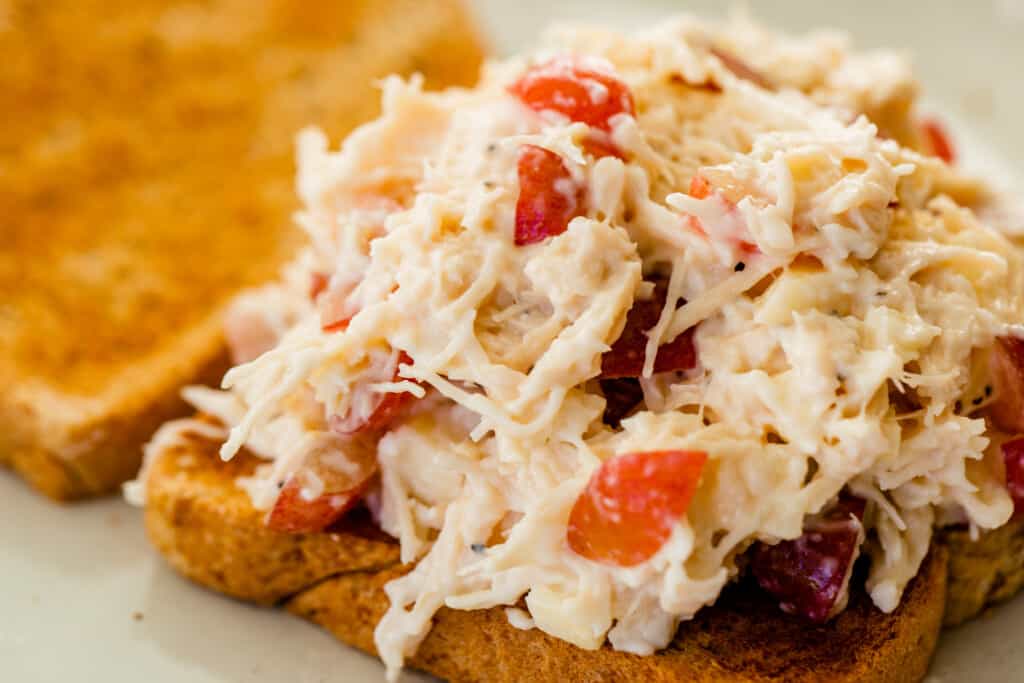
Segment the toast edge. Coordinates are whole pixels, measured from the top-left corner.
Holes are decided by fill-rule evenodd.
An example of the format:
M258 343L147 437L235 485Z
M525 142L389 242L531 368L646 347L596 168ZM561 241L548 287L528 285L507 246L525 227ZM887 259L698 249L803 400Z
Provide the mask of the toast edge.
M949 586L944 625L950 627L962 624L980 615L987 609L1011 599L1024 587L1024 517L1019 515L1004 526L988 532L973 540L967 530L955 529L943 533L943 541L949 549Z
M57 397L51 397L39 406L18 401L0 412L0 464L10 468L39 492L58 502L67 502L114 492L137 473L142 459L142 445L163 422L189 414L191 409L180 396L179 389L189 383L217 384L231 364L221 339L218 322L215 332L205 336L187 358L161 365L157 377L140 395L119 397L111 402L111 409L98 412L86 408L80 410L84 417L75 424L68 424L41 414L40 410L60 408ZM118 383L127 389L131 378L122 378ZM211 325L208 320L199 331L205 331ZM162 353L157 360L163 360L167 353Z
M716 607L684 626L668 657L638 657L606 648L589 653L537 631L519 631L509 625L501 608L472 612L441 610L433 630L409 665L452 680L479 680L484 671L490 680L513 680L528 665L538 680L677 680L680 675L691 681L728 683L776 680L817 681L825 673L831 681L919 681L925 676L941 627L946 602L947 560L941 545L933 552L896 613L884 616L863 595L856 608L834 622L836 631L809 629L780 613L751 619L738 609L720 616ZM257 604L283 604L290 612L321 625L342 641L373 654L373 628L388 603L382 586L401 571L395 546L366 531L347 525L336 532L295 536L271 532L262 526L262 516L232 482L257 464L251 456L224 464L214 457L214 445L194 439L156 461L147 481L146 529L153 543L179 573L212 590ZM736 639L749 631L767 641L788 625L791 633L809 632L807 639L788 638L786 647L735 647Z

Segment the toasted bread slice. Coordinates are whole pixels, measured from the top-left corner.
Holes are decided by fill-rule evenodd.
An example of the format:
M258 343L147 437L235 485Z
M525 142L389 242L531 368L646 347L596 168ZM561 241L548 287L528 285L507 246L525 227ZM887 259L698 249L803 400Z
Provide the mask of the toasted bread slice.
M1005 601L1016 595L1024 586L1024 519L1019 516L1005 526L973 539L966 530L952 530L943 534L943 540L949 550L949 586L946 610L944 621L946 626L955 626L975 617L988 607Z
M767 681L918 681L924 677L939 633L946 597L946 552L940 545L929 557L895 614L882 614L862 592L852 598L850 608L829 624L816 627L784 614L759 591L742 585L731 588L714 607L703 609L694 620L683 624L670 648L647 658L610 650L586 651L535 630L521 631L510 626L501 608L470 612L444 609L410 665L453 681L658 681L679 680L724 683ZM217 458L215 444L198 439L168 452L150 468L147 484L146 524L151 540L177 570L198 583L234 597L263 604L282 603L289 611L322 625L342 641L373 654L373 628L388 605L382 586L402 571L396 546L364 519L354 514L332 533L293 536L271 532L262 525L263 514L255 510L233 479L251 471L257 461L244 453L227 465Z
M344 2L298 3L287 0L144 0L112 6L101 0L51 0L47 2L14 2L0 19L0 107L6 114L0 133L0 329L0 459L49 496L63 500L111 491L137 471L141 444L161 422L186 410L177 389L186 382L216 383L227 364L218 318L224 304L235 292L274 276L296 239L291 227L294 135L304 125L319 124L335 139L378 110L372 80L390 73L424 72L428 86L472 81L482 53L460 0L348 0Z

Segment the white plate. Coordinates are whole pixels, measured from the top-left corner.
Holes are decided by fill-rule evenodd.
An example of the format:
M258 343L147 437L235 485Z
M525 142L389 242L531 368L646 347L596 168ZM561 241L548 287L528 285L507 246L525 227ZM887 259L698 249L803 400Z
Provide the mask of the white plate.
M374 660L344 647L318 629L278 611L254 608L211 594L178 578L147 548L138 511L116 500L59 508L33 495L9 474L0 473L0 616L0 679L22 683L88 681L121 682L249 682L382 681L382 669ZM999 159L1024 159L1024 137L1019 130L1024 114L1024 91L1017 86L1024 63L1024 2L1013 0L971 3L881 2L835 3L789 1L755 4L760 18L793 31L824 24L845 27L865 46L904 46L915 54L930 101L957 122L964 148L964 128L971 132L968 161L1006 175L1022 170ZM981 683L1021 680L1024 665L1024 602L1023 598L943 636L931 678L937 683L965 680ZM659 0L646 2L518 0L478 0L479 14L498 50L506 52L532 40L538 29L550 19L580 19L638 26L685 5ZM719 2L692 2L685 7L696 11L718 8ZM428 679L408 674L406 682ZM1000 150L993 155L981 140Z

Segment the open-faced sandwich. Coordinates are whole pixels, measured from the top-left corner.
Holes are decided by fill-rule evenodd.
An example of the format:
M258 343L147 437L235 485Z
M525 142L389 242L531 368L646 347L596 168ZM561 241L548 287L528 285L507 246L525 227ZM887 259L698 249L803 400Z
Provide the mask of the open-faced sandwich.
M181 572L220 591L257 602L280 602L382 659L392 677L407 663L453 680L917 680L924 676L942 621L959 622L1018 589L1024 556L1013 511L1024 495L1024 268L1021 254L1000 230L977 216L998 199L952 165L953 146L939 125L917 119L914 82L904 62L889 54L853 54L835 34L783 37L743 22L721 27L681 18L633 35L597 30L562 30L538 53L488 65L478 88L430 93L417 81L387 80L382 117L352 134L337 152L317 130L300 137L298 185L309 245L278 283L240 298L226 322L240 364L226 375L222 390L188 389L198 417L165 425L148 448L148 465L128 495L144 503L154 543ZM957 548L947 603L948 544Z

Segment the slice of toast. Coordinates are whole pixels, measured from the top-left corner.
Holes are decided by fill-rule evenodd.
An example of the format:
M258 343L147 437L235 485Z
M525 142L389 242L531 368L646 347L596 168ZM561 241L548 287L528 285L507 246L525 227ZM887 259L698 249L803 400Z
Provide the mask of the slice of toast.
M949 588L944 622L946 626L958 625L977 616L990 606L1001 603L1015 596L1024 586L1024 518L1018 516L1005 526L987 533L973 540L968 531L958 529L945 532L942 538L949 551Z
M941 626L946 597L947 565L945 548L937 546L908 590L899 609L891 616L879 612L862 592L852 597L849 609L825 626L814 626L784 614L758 590L742 585L729 589L714 607L707 608L681 627L669 649L646 658L611 650L585 651L536 630L522 631L510 626L501 608L472 612L443 609L436 618L434 628L409 665L453 681L691 681L725 683L772 681L917 681L924 678ZM373 629L388 603L382 585L402 571L396 546L363 517L352 515L332 533L289 535L271 532L233 480L251 471L258 461L244 453L228 464L218 460L215 444L197 439L164 454L150 469L147 484L146 526L152 542L179 572L205 586L240 599L265 604L282 603L289 611L326 627L340 640L373 654Z
M6 113L0 132L0 347L0 459L47 495L64 500L111 491L137 471L141 445L160 423L187 410L176 394L183 383L217 383L227 364L218 319L223 306L237 291L273 277L294 244L293 139L300 127L317 123L336 139L378 110L373 80L389 73L423 72L429 87L473 81L481 58L479 42L459 0L348 0L344 2L298 3L287 0L145 0L113 6L100 0L0 3L0 109Z

